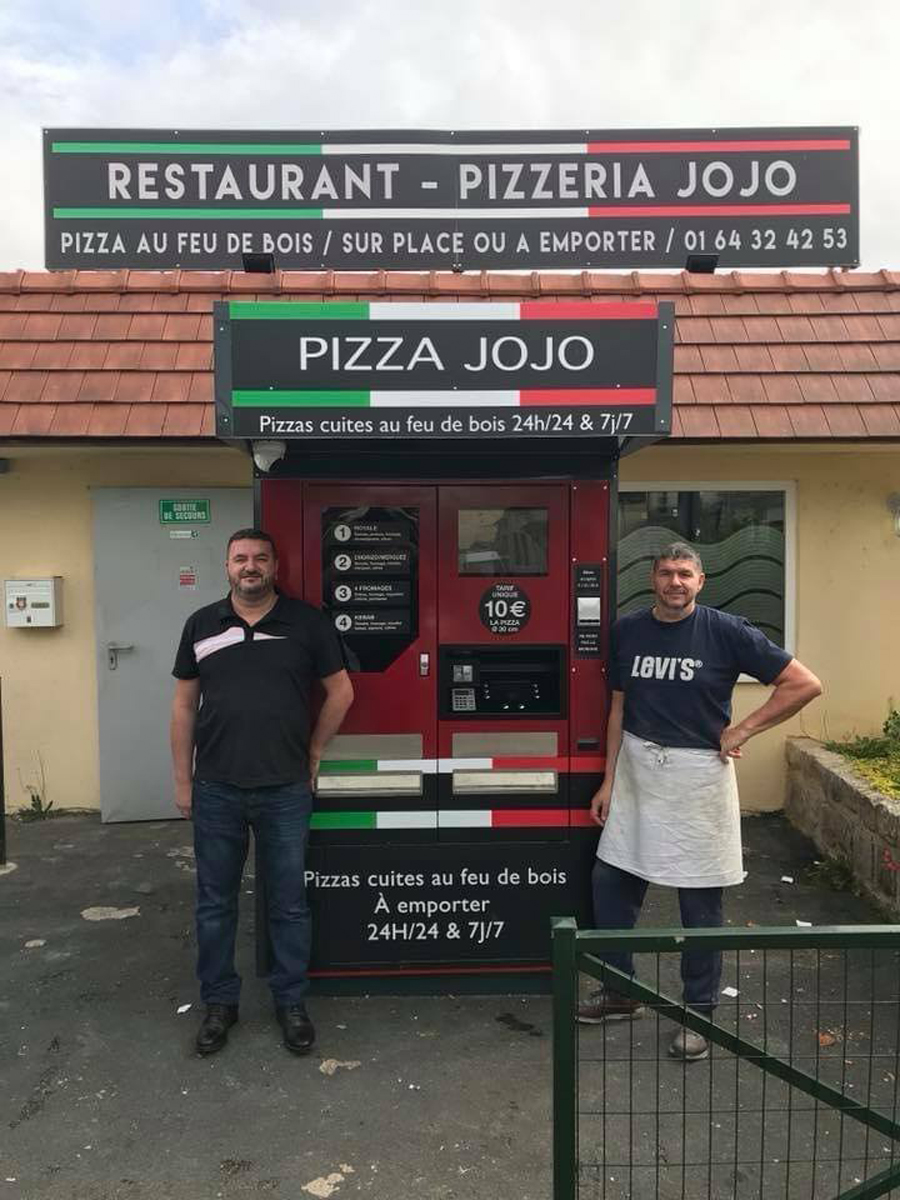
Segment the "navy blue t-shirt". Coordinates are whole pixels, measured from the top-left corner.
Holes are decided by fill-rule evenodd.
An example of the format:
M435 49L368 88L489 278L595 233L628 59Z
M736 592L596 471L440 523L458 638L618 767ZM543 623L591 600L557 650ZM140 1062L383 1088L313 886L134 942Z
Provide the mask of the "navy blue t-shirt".
M635 736L669 747L719 749L722 730L730 723L732 690L740 674L745 673L765 684L771 683L793 658L744 618L698 604L691 615L677 622L660 622L649 609L623 616L613 625L609 680L612 689L625 693L623 728Z

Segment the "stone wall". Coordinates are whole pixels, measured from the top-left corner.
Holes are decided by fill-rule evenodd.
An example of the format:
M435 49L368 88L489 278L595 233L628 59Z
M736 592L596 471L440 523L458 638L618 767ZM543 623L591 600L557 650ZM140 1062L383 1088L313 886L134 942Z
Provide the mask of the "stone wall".
M810 738L791 738L786 744L787 770L786 815L794 825L813 840L824 855L841 861L849 867L861 888L869 897L900 919L900 802L883 795L854 773L848 761Z

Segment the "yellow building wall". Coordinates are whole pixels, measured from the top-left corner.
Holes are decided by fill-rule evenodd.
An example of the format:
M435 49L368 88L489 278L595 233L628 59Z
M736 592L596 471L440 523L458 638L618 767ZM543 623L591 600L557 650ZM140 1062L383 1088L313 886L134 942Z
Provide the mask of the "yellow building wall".
M683 481L687 488L698 482L794 482L796 499L795 655L822 679L824 694L795 718L747 743L737 767L743 808L751 813L781 809L784 796L784 740L797 733L825 739L879 732L890 706L900 707L900 546L886 502L889 493L900 491L900 447L875 444L847 449L778 446L682 447L664 444L650 447L621 461L620 481L631 484ZM762 703L769 689L750 682L737 684L734 707L736 721Z
M7 809L29 806L24 784L38 783L38 755L43 760L49 801L57 808L99 808L99 776L91 487L147 487L252 486L250 457L225 447L143 449L127 447L76 450L65 448L5 446L0 453L11 462L9 472L0 476L0 578L62 576L64 625L58 629L10 629L0 622L0 674L3 696L3 739Z
M900 707L900 542L885 503L888 493L900 491L900 448L876 445L844 450L768 446L686 447L662 444L622 460L621 481L629 483L666 483L794 481L796 488L796 655L822 678L826 694L794 720L749 742L738 766L743 807L749 812L780 809L784 793L783 742L793 732L828 737L878 731L891 703ZM11 630L0 624L0 675L3 685L4 758L8 808L27 806L23 784L37 781L37 754L44 760L48 797L56 808L99 808L91 486L166 487L251 486L250 458L225 447L140 449L128 447L79 449L7 446L1 453L12 461L9 473L0 476L0 538L3 578L63 575L65 626L55 630ZM736 719L761 703L767 689L749 683L737 685L735 704Z

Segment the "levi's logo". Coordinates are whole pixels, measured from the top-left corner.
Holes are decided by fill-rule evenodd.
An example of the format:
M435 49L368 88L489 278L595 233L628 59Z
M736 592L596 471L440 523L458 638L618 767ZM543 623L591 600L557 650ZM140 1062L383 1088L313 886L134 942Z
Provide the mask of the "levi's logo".
M631 677L636 678L666 680L678 679L688 682L694 678L696 670L702 668L703 664L701 660L688 657L668 657L635 655L632 664Z

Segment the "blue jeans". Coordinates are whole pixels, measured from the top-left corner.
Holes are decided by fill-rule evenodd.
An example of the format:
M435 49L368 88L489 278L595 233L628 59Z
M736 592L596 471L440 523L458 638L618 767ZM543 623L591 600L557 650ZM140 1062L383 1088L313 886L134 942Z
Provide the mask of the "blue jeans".
M592 873L594 919L597 929L630 929L635 926L648 886L647 881L597 858ZM722 967L721 952L686 950L681 955L681 971L684 1004L696 1009L710 1011L717 1007ZM682 925L687 928L722 927L722 887L716 888L678 888ZM609 965L629 975L634 974L631 954L607 952L602 957Z
M195 780L193 787L194 848L197 871L197 906L198 974L203 1002L231 1005L239 1003L241 980L235 969L234 957L241 878L248 850L250 827L254 831L265 881L272 959L269 983L277 1006L301 1003L308 989L307 970L311 944L311 917L306 895L305 865L312 801L308 783L247 789L228 784Z

